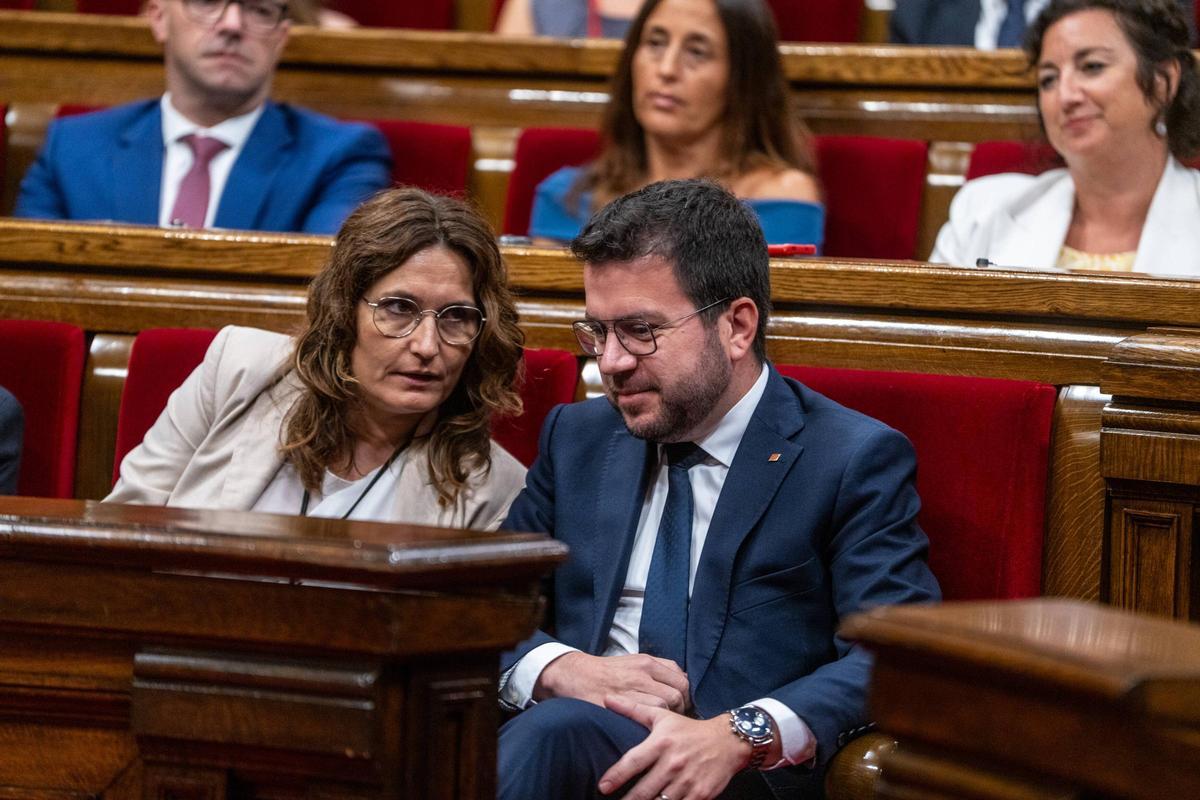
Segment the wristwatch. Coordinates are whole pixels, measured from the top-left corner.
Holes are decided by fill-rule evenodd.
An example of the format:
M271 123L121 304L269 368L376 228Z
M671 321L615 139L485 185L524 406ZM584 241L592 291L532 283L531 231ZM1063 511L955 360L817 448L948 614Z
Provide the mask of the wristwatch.
M746 769L760 769L766 756L769 746L774 743L776 737L773 719L765 712L755 705L745 705L729 711L732 733L752 746L752 754Z

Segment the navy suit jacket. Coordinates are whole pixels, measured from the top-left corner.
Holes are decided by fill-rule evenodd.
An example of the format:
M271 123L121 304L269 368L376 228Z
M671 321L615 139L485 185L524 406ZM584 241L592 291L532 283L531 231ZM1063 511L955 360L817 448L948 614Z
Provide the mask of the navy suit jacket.
M704 719L764 696L778 699L802 717L818 739L817 760L823 766L847 734L866 722L865 695L871 661L864 650L836 636L837 625L848 614L878 605L938 599L939 589L926 564L927 540L915 521L920 504L914 486L915 458L907 438L881 423L839 405L772 370L765 391L740 444L718 500L695 576L688 617L687 668L696 713ZM536 646L556 640L596 655L603 651L627 571L633 539L656 454L655 446L629 435L620 416L604 398L556 407L543 426L538 456L503 528L550 533L570 546L569 560L557 569L548 586L547 626L502 659L503 670ZM814 780L814 774L791 768L766 774L775 790Z
M268 102L230 173L214 219L214 227L265 231L335 233L351 210L375 192L390 185L390 154L380 131L368 125L341 122L307 110ZM156 98L93 113L63 118L52 123L40 155L23 179L14 216L44 219L99 220L157 225L159 217L159 203L164 151L161 108Z
M0 495L15 494L17 490L24 426L23 412L19 403L11 393L0 386Z
M975 29L980 17L980 0L897 0L889 20L891 42L899 44L928 45L960 45L973 47L975 43ZM1194 42L1195 38L1194 0L1178 0L1184 12Z

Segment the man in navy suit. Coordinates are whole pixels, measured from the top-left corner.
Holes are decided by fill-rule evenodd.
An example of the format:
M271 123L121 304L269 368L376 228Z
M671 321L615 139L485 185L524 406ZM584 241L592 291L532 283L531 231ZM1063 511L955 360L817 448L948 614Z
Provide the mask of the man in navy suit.
M356 205L390 183L390 156L382 135L371 126L339 122L306 110L269 102L271 80L290 31L285 4L273 0L150 0L146 10L153 34L164 48L167 92L163 97L54 122L38 159L25 176L15 211L16 216L50 219L99 220L162 225L333 233ZM199 143L212 146L202 155Z
M866 724L865 693L871 663L866 653L835 634L844 615L882 604L936 600L939 589L926 564L927 540L916 524L915 460L903 435L779 375L765 359L765 332L771 303L767 246L753 212L713 182L695 180L656 183L602 208L571 246L584 265L586 316L574 325L583 352L596 356L607 397L555 408L543 426L539 455L504 525L511 530L548 532L569 545L572 553L550 582L547 625L502 661L501 699L520 711L499 734L500 798L590 798L627 790L630 798L794 797L819 796L823 767L842 742Z
M0 386L0 495L16 494L17 489L24 425L23 411L19 403L11 393Z

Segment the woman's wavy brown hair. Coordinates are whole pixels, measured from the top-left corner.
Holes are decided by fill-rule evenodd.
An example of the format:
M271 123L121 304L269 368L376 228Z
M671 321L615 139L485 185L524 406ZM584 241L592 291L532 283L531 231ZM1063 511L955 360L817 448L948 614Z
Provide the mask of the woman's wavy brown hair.
M762 0L714 0L727 40L730 73L726 93L726 110L722 154L734 176L765 165L797 169L812 176L816 170L809 131L793 108L783 72L776 26L771 11ZM648 19L662 0L647 0L631 24L610 89L610 98L601 127L603 151L598 159L586 170L568 195L568 203L576 203L584 191L594 191L594 208L645 184L647 165L645 132L634 111L633 64ZM730 175L710 175L719 180Z
M283 440L283 456L295 467L306 489L320 488L326 468L349 459L355 437L349 413L361 398L349 364L355 343L358 306L369 286L428 247L445 246L462 257L471 269L475 300L487 318L455 388L441 406L427 446L430 472L441 504L453 503L473 469L490 470L490 423L493 413L517 414L522 406L516 387L522 363L523 334L518 326L515 305L507 284L506 269L491 229L478 212L457 200L408 187L382 191L353 212L337 234L330 260L309 286L306 326L297 338L292 365L305 390L288 415Z

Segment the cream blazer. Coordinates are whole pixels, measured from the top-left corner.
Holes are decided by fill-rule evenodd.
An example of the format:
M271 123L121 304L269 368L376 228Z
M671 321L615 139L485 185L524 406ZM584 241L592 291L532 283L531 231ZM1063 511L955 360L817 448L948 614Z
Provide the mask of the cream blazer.
M940 231L929 261L973 268L978 258L986 258L996 266L1054 269L1069 227L1074 206L1074 185L1066 169L1055 169L1036 177L1017 174L999 174L970 181L957 193L951 205L949 218ZM1137 250L1133 271L1178 276L1200 276L1200 171L1187 168L1171 157L1151 202Z
M280 439L285 417L302 388L289 368L293 342L288 336L250 328L226 327L215 337L202 363L171 396L165 409L141 443L122 462L119 481L105 501L202 509L250 510L281 465ZM411 460L399 479L393 515L386 521L459 528L494 529L502 522L513 499L523 487L526 468L512 456L493 441L491 470L487 475L473 474L453 505L440 506L429 476L424 444L414 442L405 455Z

